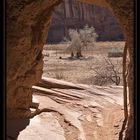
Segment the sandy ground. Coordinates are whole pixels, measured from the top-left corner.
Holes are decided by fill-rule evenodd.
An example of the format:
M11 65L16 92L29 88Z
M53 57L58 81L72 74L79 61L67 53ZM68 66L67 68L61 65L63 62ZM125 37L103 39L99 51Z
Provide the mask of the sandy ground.
M20 132L17 139L20 140L118 140L120 130L122 125L123 117L123 113L122 104L123 100L122 95L123 88L121 86L107 87L93 86L78 84L77 86L84 88L80 90L76 89L63 89L53 88L51 89L53 94L49 94L42 92L34 91L33 101L40 103L39 108L40 109L48 108L53 111L48 112L44 112L38 115L31 119L28 126L24 130Z
M63 44L55 45L45 45L44 48L43 54L47 54L44 57L44 76L59 79L61 79L75 83L92 84L98 84L96 81L98 80L94 77L97 75L94 71L93 69L96 69L96 67L105 65L105 58L108 58L108 53L111 49L116 48L123 50L124 44L124 42L98 42L94 48L90 48L90 50L84 50L83 53L84 58L79 59L81 60L75 59L73 60L67 58L71 55L65 52L67 45ZM118 68L121 73L122 69L122 57L118 57L116 58L110 58L110 59L115 66L116 67L120 67ZM111 82L107 83L106 84L106 85L115 84ZM121 86L122 84L122 79L120 84ZM62 59L59 59L59 57L62 57ZM119 76L122 78L122 75ZM47 56L48 55L49 55L49 57Z

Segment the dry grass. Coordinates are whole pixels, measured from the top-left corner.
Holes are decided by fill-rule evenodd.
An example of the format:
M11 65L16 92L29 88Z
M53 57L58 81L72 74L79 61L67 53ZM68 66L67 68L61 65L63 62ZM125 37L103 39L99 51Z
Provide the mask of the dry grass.
M95 68L104 63L104 57L108 57L108 52L113 48L118 48L123 49L125 43L123 42L97 42L95 47L91 50L86 51L86 49L83 53L84 57L83 59L68 59L69 56L70 58L70 54L66 53L65 51L67 47L67 44L46 45L43 47L45 48L44 51L46 51L49 55L49 57L44 56L44 71L43 75L49 77L60 79L63 79L72 82L76 83L91 84L95 84L95 79L96 73L90 67ZM120 66L121 65L122 59L122 57L117 57L115 58L111 58L111 60L113 63L120 62ZM62 57L62 59L59 59L59 57ZM119 84L122 85L122 82Z

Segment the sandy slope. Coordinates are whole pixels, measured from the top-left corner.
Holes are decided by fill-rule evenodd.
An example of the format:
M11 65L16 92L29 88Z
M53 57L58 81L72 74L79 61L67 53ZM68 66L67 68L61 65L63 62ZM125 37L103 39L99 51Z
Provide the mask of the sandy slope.
M18 140L76 140L117 140L120 128L122 124L123 117L122 102L122 90L123 90L121 86L105 87L93 86L78 84L74 86L84 89L67 89L51 88L48 92L44 92L45 88L43 87L39 90L37 90L37 86L33 86L34 91L33 100L40 103L39 108L41 109L46 108L50 108L53 112L44 112L38 115L31 119L29 125L22 131L21 131L19 137L18 135Z

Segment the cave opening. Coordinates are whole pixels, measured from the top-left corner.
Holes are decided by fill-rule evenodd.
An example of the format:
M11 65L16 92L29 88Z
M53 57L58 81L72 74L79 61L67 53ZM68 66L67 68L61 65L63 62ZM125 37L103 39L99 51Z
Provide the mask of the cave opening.
M95 99L101 96L106 96L106 92L110 93L115 94L117 98L115 99L117 103L116 113L118 117L114 118L115 119L124 120L123 111L123 68L122 70L123 63L123 52L125 44L125 40L119 24L113 15L110 11L95 5L81 3L81 5L75 1L69 3L66 0L65 3L61 5L54 11L48 34L47 41L43 48L44 62L42 80L39 86L42 87L46 87L52 89L47 93L52 94L52 91L55 91L54 95L46 95L51 99L59 104L66 105L70 108L72 108L79 112L77 105L82 110L81 112L85 113L84 109L85 105L82 106L81 103L88 103L87 108L90 109L89 105L93 105L88 102L95 102L91 100L87 101L86 99L82 101L78 101L77 97L82 98L83 94L87 92L83 91L77 91L67 87L68 86L72 86L76 87L78 85L86 86L88 88L94 88L89 92L95 96ZM70 52L66 51L69 44L68 42L64 40L65 36L67 39L69 36L69 29L74 29L78 30L83 29L86 24L94 27L98 35L97 41L95 47L87 49L82 51L83 57L77 59L76 57L71 58ZM119 130L120 132L123 121L120 121L119 124L118 135L114 136L109 136L116 140L119 135ZM105 91L104 95L99 93L101 92L94 93L94 90L98 89L99 88ZM106 97L101 99L105 102L111 102L110 99L106 100L106 98L112 98L111 94ZM82 14L77 10L79 5L84 9L80 10L83 12ZM91 133L89 132L95 129L91 127L87 133ZM106 91L105 87L113 87ZM95 137L92 133L89 139ZM66 135L73 139L74 135L70 137L66 132ZM113 122L110 130L113 131ZM109 128L107 123L103 125ZM90 111L86 114L89 115L91 113ZM91 96L87 96L87 98L92 98ZM101 102L97 102L95 103L102 104ZM109 139L107 135L105 139ZM62 97L58 94L61 93ZM76 96L74 100L73 96ZM90 124L86 126L88 128ZM109 131L108 133L112 135ZM74 102L77 100L77 103ZM113 90L112 92L109 90ZM77 93L77 95L73 94ZM78 93L82 93L81 95ZM94 15L87 15L92 14Z
M43 76L53 78L64 80L71 82L84 84L106 85L112 84L113 85L118 85L123 86L122 69L123 52L125 44L125 40L120 26L118 22L112 13L106 8L96 5L79 2L75 0L72 1L66 0L61 4L54 10L51 23L49 29L48 33L47 40L43 48L44 63L43 72ZM97 33L97 38L92 38L93 40L95 39L95 43L93 42L85 47L82 48L82 55L81 59L76 59L77 56L76 46L77 44L72 42L70 38L70 29L77 30L80 36L80 30L84 29L88 24L89 30L93 30L90 27L94 28L93 32ZM85 33L85 36L88 36L90 34ZM72 52L72 47L75 49ZM111 71L107 73L108 69ZM75 44L73 45L71 48L71 44ZM90 41L85 38L85 40ZM113 70L113 66L115 69ZM76 55L73 57L71 56ZM76 60L78 61L72 61Z
M36 108L36 104L32 103L32 93L31 89L32 85L38 86L38 81L41 79L43 63L42 59L41 54L48 30L48 27L50 23L51 13L54 7L62 1L57 0L52 2L50 1L36 1L24 2L24 1L11 4L12 0L7 2L8 6L9 6L7 20L8 33L7 46L8 50L7 53L9 54L7 60L8 69L7 72L8 76L7 97L7 115L9 120L18 119L18 121L23 118L31 118L42 112L52 112L53 110L55 118L50 114L46 114L52 120L52 124L56 124L60 127L56 121L57 117L61 124L64 128L68 127L68 131L60 129L61 134L67 134L66 137L67 139L70 135L72 139L82 138L80 139L91 137L84 134L88 129L87 134L94 129L88 127L93 126L92 124L92 117L96 114L92 114L87 108L89 104L85 102L82 103L78 100L82 100L83 96L79 97L78 92L71 89L68 92L72 94L72 96L69 95L65 96L67 93L63 87L60 91L57 89L49 89L53 84L49 81L45 84L40 81L39 85L42 84L42 91L49 96L52 100L47 98L46 101L42 100L41 98L36 96L38 100L41 107L46 108L43 110L37 109L37 112L33 113L25 110L32 108ZM100 5L105 5L108 3L114 12L115 16L119 19L125 37L126 43L126 51L129 55L129 61L127 66L125 61L123 61L123 67L127 68L123 73L127 71L126 75L123 77L126 81L126 77L127 75L128 83L129 96L128 98L130 107L129 114L129 118L127 118L128 129L127 130L127 137L132 139L133 121L134 114L133 111L133 38L132 36L133 32L133 28L132 24L133 18L132 4L129 0L124 2L119 1L117 3L111 0L107 1L103 0L99 0L99 6ZM72 103L70 101L67 105L68 109L66 112L62 109L63 105L69 100L75 100L74 106L68 106ZM99 94L100 87L93 87L97 90L95 92L88 90L89 94L97 95L103 98L103 95ZM95 116L97 119L97 125L102 127L103 123L100 119L103 114L99 114L99 116ZM104 39L104 34L98 41L111 40L115 40L113 35ZM82 95L84 94L84 90L74 85L70 85L67 82L67 86L75 88L80 91ZM96 107L98 101L96 97L96 102L90 106L93 110L93 112L97 112ZM105 101L106 100L111 103L113 103L113 99L108 99L109 95L107 97L101 104L101 106L106 106ZM55 87L59 85L64 85L65 83L59 81L55 81ZM121 33L120 35L116 36L114 37L121 41L124 38ZM85 113L80 117L77 109L79 108ZM52 99L56 101L56 108L50 108L53 103ZM127 13L126 8L130 8L129 15ZM36 122L40 122L37 118L33 124L32 128ZM75 121L77 118L71 116L73 114L74 116L78 116L78 121ZM108 92L108 88L103 90L104 93ZM86 120L84 117L85 114L90 114L91 116L86 116ZM9 139L12 138L13 133L8 133L10 134ZM48 83L50 83L50 87L45 88ZM48 126L43 125L46 131ZM65 28L64 30L65 36L67 28ZM34 134L34 138L38 138L36 134ZM55 97L56 93L60 98ZM113 123L114 127L118 127L118 126ZM101 135L102 130L97 134ZM62 57L58 57L60 62ZM47 79L42 79L44 83ZM114 112L113 116L116 116L116 112ZM63 104L59 107L58 103ZM42 113L41 117L46 116ZM48 42L53 42L50 41L48 36ZM116 47L120 44L117 42ZM89 95L88 100L92 97ZM28 133L25 132L27 137L28 137ZM61 136L61 140L66 138L62 137ZM84 17L83 13L80 17ZM77 127L73 127L75 123ZM98 3L98 1L95 0L95 3ZM119 85L118 90L120 94ZM12 125L17 125L20 123L14 124ZM74 14L73 10L70 11ZM102 23L104 20L99 21ZM125 60L126 56L122 59ZM91 136L93 139L94 134ZM20 10L20 14L16 14L19 12ZM110 43L109 46L114 43ZM83 88L87 88L85 85ZM59 99L63 97L63 100ZM118 108L115 108L117 112ZM85 127L81 127L82 124ZM58 32L61 33L60 29ZM71 114L66 114L69 112ZM66 132L71 132L71 134ZM101 27L104 29L104 26ZM48 33L52 35L52 33ZM58 40L55 42L59 42ZM67 117L70 115L71 117ZM94 131L95 133L98 131Z

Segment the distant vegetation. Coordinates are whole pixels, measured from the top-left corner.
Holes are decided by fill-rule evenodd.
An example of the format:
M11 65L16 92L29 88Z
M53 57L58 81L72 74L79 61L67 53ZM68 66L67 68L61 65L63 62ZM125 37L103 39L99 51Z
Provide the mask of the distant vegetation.
M90 47L94 47L96 42L96 40L98 36L96 32L95 33L95 28L93 27L89 27L88 25L84 25L86 26L82 29L76 30L78 29L69 29L69 38L71 39L67 39L65 36L64 40L68 43L69 43L68 48L67 46L67 51L70 52L71 56L71 58L75 57L78 58L83 57L82 52L84 49L88 49Z

